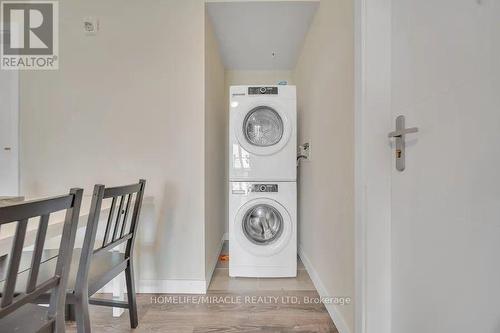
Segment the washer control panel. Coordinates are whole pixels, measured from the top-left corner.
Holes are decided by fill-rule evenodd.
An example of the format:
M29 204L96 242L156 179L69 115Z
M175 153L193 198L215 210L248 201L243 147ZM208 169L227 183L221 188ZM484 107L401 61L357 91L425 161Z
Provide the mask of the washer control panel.
M234 182L236 183L232 183L231 190L232 190L232 194L242 195L246 195L249 193L255 192L262 193L277 193L278 191L278 184L253 184L245 182Z
M249 87L248 90L248 94L251 95L261 95L265 94L272 95L277 95L278 93L278 87Z
M250 190L252 192L278 192L278 185L276 184L253 184Z

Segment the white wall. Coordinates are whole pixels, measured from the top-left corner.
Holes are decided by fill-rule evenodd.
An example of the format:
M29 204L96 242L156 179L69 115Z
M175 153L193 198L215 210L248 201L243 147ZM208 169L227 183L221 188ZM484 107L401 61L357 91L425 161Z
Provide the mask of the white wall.
M299 170L299 245L301 254L312 277L321 294L325 296L346 296L354 298L354 103L354 44L353 0L322 1L308 34L294 74L298 95L298 115L299 143L311 142L312 161L302 161ZM340 332L354 332L353 305L327 306Z
M224 83L225 73L214 32L209 16L205 14L205 227L205 270L207 283L209 283L219 255L225 230L225 224L227 207L226 158L226 132L228 124L228 114L226 110L225 89Z
M204 228L204 81L204 0L150 0L147 5L141 2L128 0L72 0L60 2L60 70L51 72L24 72L21 77L21 192L30 196L64 193L72 186L84 186L88 195L94 183L113 185L133 182L142 177L147 179L146 195L154 197L154 217L142 220L140 240L136 243L139 262L136 268L137 279L149 281L154 286L158 280L205 281ZM97 36L87 37L83 33L82 18L91 15L100 18L100 31Z
M293 71L283 70L226 70L225 75L226 85L228 90L230 85L245 85L272 84L276 84L280 81L288 81L289 84L292 84L293 78Z

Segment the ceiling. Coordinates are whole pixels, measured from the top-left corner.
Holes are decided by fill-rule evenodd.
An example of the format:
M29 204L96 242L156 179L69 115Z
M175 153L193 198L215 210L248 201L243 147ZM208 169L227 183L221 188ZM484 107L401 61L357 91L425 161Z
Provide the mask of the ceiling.
M319 0L303 1L290 0L286 1L212 1L207 3L208 13L213 25L219 43L221 55L226 69L233 70L290 70L294 68L300 53L301 47L317 8L319 4Z

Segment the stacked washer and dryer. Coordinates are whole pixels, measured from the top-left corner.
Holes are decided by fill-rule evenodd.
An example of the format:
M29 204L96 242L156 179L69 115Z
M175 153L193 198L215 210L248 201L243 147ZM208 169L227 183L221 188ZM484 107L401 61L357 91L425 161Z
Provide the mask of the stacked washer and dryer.
M297 272L297 237L296 158L297 133L296 90L294 86L231 86L230 91L229 165L229 276L234 277L295 277Z

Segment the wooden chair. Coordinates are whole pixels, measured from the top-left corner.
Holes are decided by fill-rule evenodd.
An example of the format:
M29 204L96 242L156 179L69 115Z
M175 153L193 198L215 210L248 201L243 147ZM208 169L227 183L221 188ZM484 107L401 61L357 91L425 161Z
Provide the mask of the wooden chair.
M139 183L125 186L106 188L102 185L95 185L85 237L79 260L79 264L74 284L73 292L69 295L67 303L74 304L74 316L76 317L78 332L90 332L90 324L88 304L124 308L129 310L131 328L136 328L138 324L133 262L133 252L146 181L141 179ZM128 302L112 300L89 298L123 271L125 272ZM102 243L95 249L95 242L103 199L112 200ZM122 243L126 243L125 253L111 252L109 251ZM126 226L131 207L132 198L135 194L135 201L128 231L126 231Z
M82 333L91 331L88 304L124 308L129 309L131 327L136 328L138 323L133 265L133 251L146 180L141 180L136 184L107 188L103 185L95 185L83 244L81 249L74 249L71 259L71 268L67 284L66 307L66 318L77 321L77 332ZM128 302L89 298L122 272L125 272ZM57 258L57 253L53 250L45 250L43 255L46 259L40 266L39 279L43 279L53 273ZM111 200L111 204L102 243L96 245L96 238L103 200ZM48 304L50 295L44 294L35 299L38 304ZM19 286L28 284L26 276L19 276L16 292L19 293ZM125 244L125 254L111 250L121 244ZM25 257L30 255L25 253Z
M12 205L0 207L0 227L12 223L17 223L10 253L6 264L0 276L4 278L0 304L0 332L65 332L64 314L66 290L78 221L83 189L72 189L68 195L41 200L30 201ZM39 273L50 214L66 209L66 214L61 239L54 270L41 281ZM20 265L29 219L39 217L38 229L31 258L30 269L25 271L27 278L24 291L20 293L15 292ZM49 292L49 307L42 307L32 303L41 295Z

